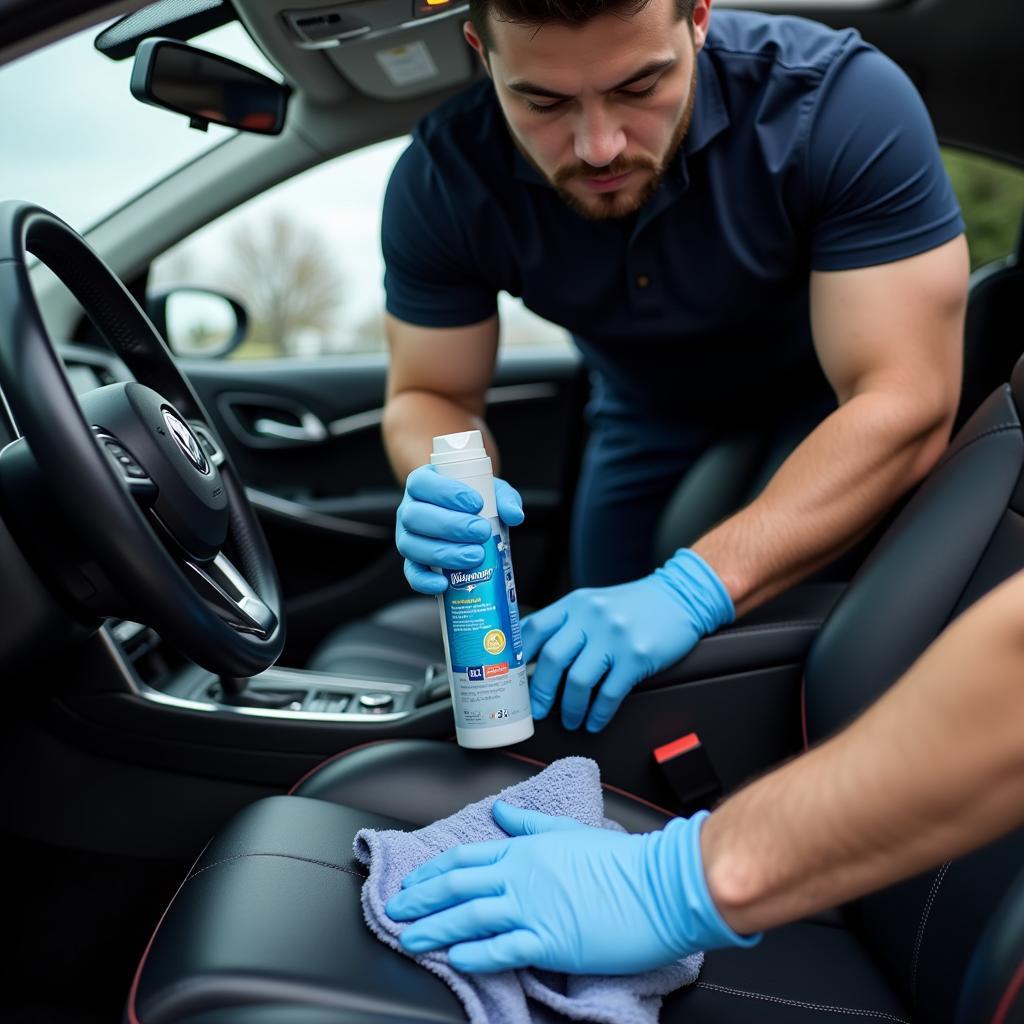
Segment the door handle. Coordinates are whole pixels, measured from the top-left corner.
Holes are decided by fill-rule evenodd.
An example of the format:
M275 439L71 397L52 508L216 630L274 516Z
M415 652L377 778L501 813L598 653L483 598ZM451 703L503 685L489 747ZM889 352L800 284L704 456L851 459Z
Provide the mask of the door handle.
M320 417L300 402L280 396L255 392L225 392L217 397L217 404L227 426L239 441L250 447L267 449L318 444L330 439L330 431Z
M307 412L301 416L301 424L291 424L267 417L257 418L253 425L254 432L259 436L280 441L307 444L318 443L326 439L328 435L327 429L315 415Z

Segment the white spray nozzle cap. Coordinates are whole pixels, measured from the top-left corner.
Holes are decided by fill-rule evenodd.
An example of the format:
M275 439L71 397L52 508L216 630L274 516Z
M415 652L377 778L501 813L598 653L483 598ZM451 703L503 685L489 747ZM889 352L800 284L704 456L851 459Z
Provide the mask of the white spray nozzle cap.
M433 437L431 464L439 464L488 458L483 442L481 431L477 430L437 436Z

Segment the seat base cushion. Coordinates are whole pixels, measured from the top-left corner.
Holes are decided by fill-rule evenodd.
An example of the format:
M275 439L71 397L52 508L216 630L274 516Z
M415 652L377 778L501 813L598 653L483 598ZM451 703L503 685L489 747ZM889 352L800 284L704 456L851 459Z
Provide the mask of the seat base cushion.
M359 898L365 871L351 856L354 834L362 827L391 828L411 825L396 818L306 797L284 796L261 800L242 810L204 852L169 907L141 963L126 1012L126 1024L250 1024L330 1020L388 1024L397 1021L457 1022L465 1020L460 1002L437 977L379 942L364 924ZM774 930L754 950L709 952L698 983L667 998L661 1017L664 1024L703 1024L857 1020L910 1021L854 937L844 929L804 922ZM466 794L456 786L449 798L464 804Z

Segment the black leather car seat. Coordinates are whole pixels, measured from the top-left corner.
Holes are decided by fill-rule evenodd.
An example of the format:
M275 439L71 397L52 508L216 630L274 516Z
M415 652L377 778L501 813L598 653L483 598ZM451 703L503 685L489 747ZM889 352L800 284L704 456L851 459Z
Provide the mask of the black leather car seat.
M790 422L774 431L759 424L721 437L697 460L679 484L660 518L653 542L654 564L661 564L678 548L692 544L715 524L755 498L785 460L822 417L813 411L804 422ZM321 641L308 662L311 669L345 675L420 681L427 666L445 661L436 602L431 598L411 597L392 604L370 616L336 628ZM1014 253L976 271L971 278L965 327L963 388L954 433L992 390L1007 379L1024 346L1024 221ZM847 580L870 545L865 543L831 567L825 578Z
M536 771L535 764L512 753L470 752L438 740L374 742L337 755L301 779L290 796L261 800L242 811L205 851L168 910L140 965L125 1018L132 1024L257 1024L272 1021L461 1021L461 1008L441 982L374 940L362 923L359 902L362 869L351 859L352 838L360 827L408 827L424 824ZM774 929L754 950L712 951L696 984L667 998L660 1018L667 1024L697 1024L853 1021L1006 1024L1024 1014L1024 886L1013 883L1024 862L1024 829L976 852L849 905L843 912ZM803 716L810 743L838 729L895 681L949 622L990 589L1024 566L1024 365L1021 359L1012 381L985 400L860 569L817 636L806 664ZM634 831L658 828L668 812L617 791L607 792L606 812Z

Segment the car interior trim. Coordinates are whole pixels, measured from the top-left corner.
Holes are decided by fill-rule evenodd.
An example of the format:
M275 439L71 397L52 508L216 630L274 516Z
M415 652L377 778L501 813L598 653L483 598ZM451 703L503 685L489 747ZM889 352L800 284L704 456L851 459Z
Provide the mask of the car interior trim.
M185 711L211 713L280 720L367 724L368 720L377 725L400 721L410 715L410 710L374 714L372 718L365 714L294 711L286 709L226 705L212 701L206 702L176 697L144 685L138 691L138 696L153 703ZM376 690L382 688L376 684L363 688Z
M324 514L311 509L299 502L252 487L246 487L246 493L251 505L261 512L281 519L296 521L307 527L314 527L341 535L377 540L383 540L390 536L391 532L390 528Z
M546 382L538 382L494 387L488 389L485 396L486 406L492 406L520 402L548 400L557 397L558 389L556 385ZM383 420L384 408L379 407L337 419L328 424L327 429L332 437L346 436L361 431L379 427Z

